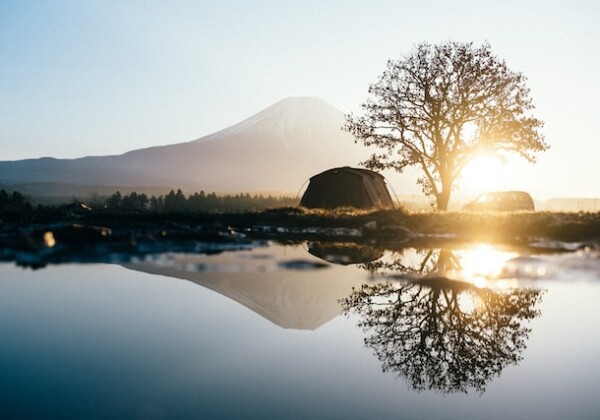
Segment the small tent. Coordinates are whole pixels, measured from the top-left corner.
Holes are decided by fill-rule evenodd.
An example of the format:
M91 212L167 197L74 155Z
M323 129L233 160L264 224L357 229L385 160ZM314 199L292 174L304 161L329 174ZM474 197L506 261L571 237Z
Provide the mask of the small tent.
M371 208L380 208L393 207L393 201L385 184L385 180L383 176L371 170L347 167L340 167L331 169L311 177L309 185L302 198L300 205L309 208L334 208L338 207Z

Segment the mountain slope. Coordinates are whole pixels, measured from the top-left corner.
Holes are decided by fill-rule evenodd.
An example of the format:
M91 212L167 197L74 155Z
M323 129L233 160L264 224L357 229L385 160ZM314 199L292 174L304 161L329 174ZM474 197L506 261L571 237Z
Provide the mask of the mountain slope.
M319 98L297 97L282 100L253 116L233 126L194 141L131 151L119 156L100 156L75 159L59 159L47 158L0 162L0 182L46 182L88 185L160 186L223 192L266 191L296 192L310 176L334 166L355 165L369 155L363 147L355 144L351 135L340 130L344 120L342 112Z

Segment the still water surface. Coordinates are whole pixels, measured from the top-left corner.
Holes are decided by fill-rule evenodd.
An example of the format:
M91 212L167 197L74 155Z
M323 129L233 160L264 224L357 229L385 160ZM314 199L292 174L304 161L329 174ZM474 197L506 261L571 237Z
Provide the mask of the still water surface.
M168 253L130 261L125 264L62 264L39 270L24 269L7 263L0 265L0 415L4 418L115 418L489 418L597 418L600 413L600 327L600 259L594 250L555 255L481 244L429 249L408 249L394 252L341 244L306 244L291 246L268 244L251 249L208 255Z

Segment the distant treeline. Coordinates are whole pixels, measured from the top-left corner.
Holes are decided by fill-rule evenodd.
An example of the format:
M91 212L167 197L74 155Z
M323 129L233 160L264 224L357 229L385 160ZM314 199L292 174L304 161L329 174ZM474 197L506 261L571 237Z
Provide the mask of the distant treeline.
M166 195L148 197L146 194L133 192L127 195L123 195L118 191L106 199L105 208L125 210L146 210L158 213L209 212L226 212L257 211L271 208L295 206L299 203L296 198L283 196L239 194L218 196L215 192L207 194L203 191L190 195L186 197L180 189L176 191L172 190Z
M22 193L15 191L9 194L6 190L2 189L0 192L0 210L5 213L17 213L25 211L28 212L32 210L32 206L25 197Z
M217 213L257 211L274 208L298 206L297 198L283 196L239 194L233 195L218 195L213 192L207 194L203 191L187 196L179 189L177 191L171 190L167 195L153 196L148 197L145 193L133 192L129 194L122 194L118 191L107 198L95 194L87 199L80 199L73 197L72 203L83 203L96 210L103 209L160 213L183 213L200 212ZM0 192L0 215L16 215L20 213L27 214L33 212L33 207L25 196L17 191L9 193L3 189ZM67 204L60 206L37 206L38 209L64 208Z

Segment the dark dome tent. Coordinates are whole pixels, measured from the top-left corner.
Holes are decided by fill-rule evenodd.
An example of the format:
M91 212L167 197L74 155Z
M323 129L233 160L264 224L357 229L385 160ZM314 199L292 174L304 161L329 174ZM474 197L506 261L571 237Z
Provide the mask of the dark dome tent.
M384 208L393 207L393 201L385 184L385 180L383 176L371 170L347 167L340 167L331 169L311 177L309 185L301 200L300 205L309 208L323 208L330 209L338 207L351 207L363 209L370 208Z

